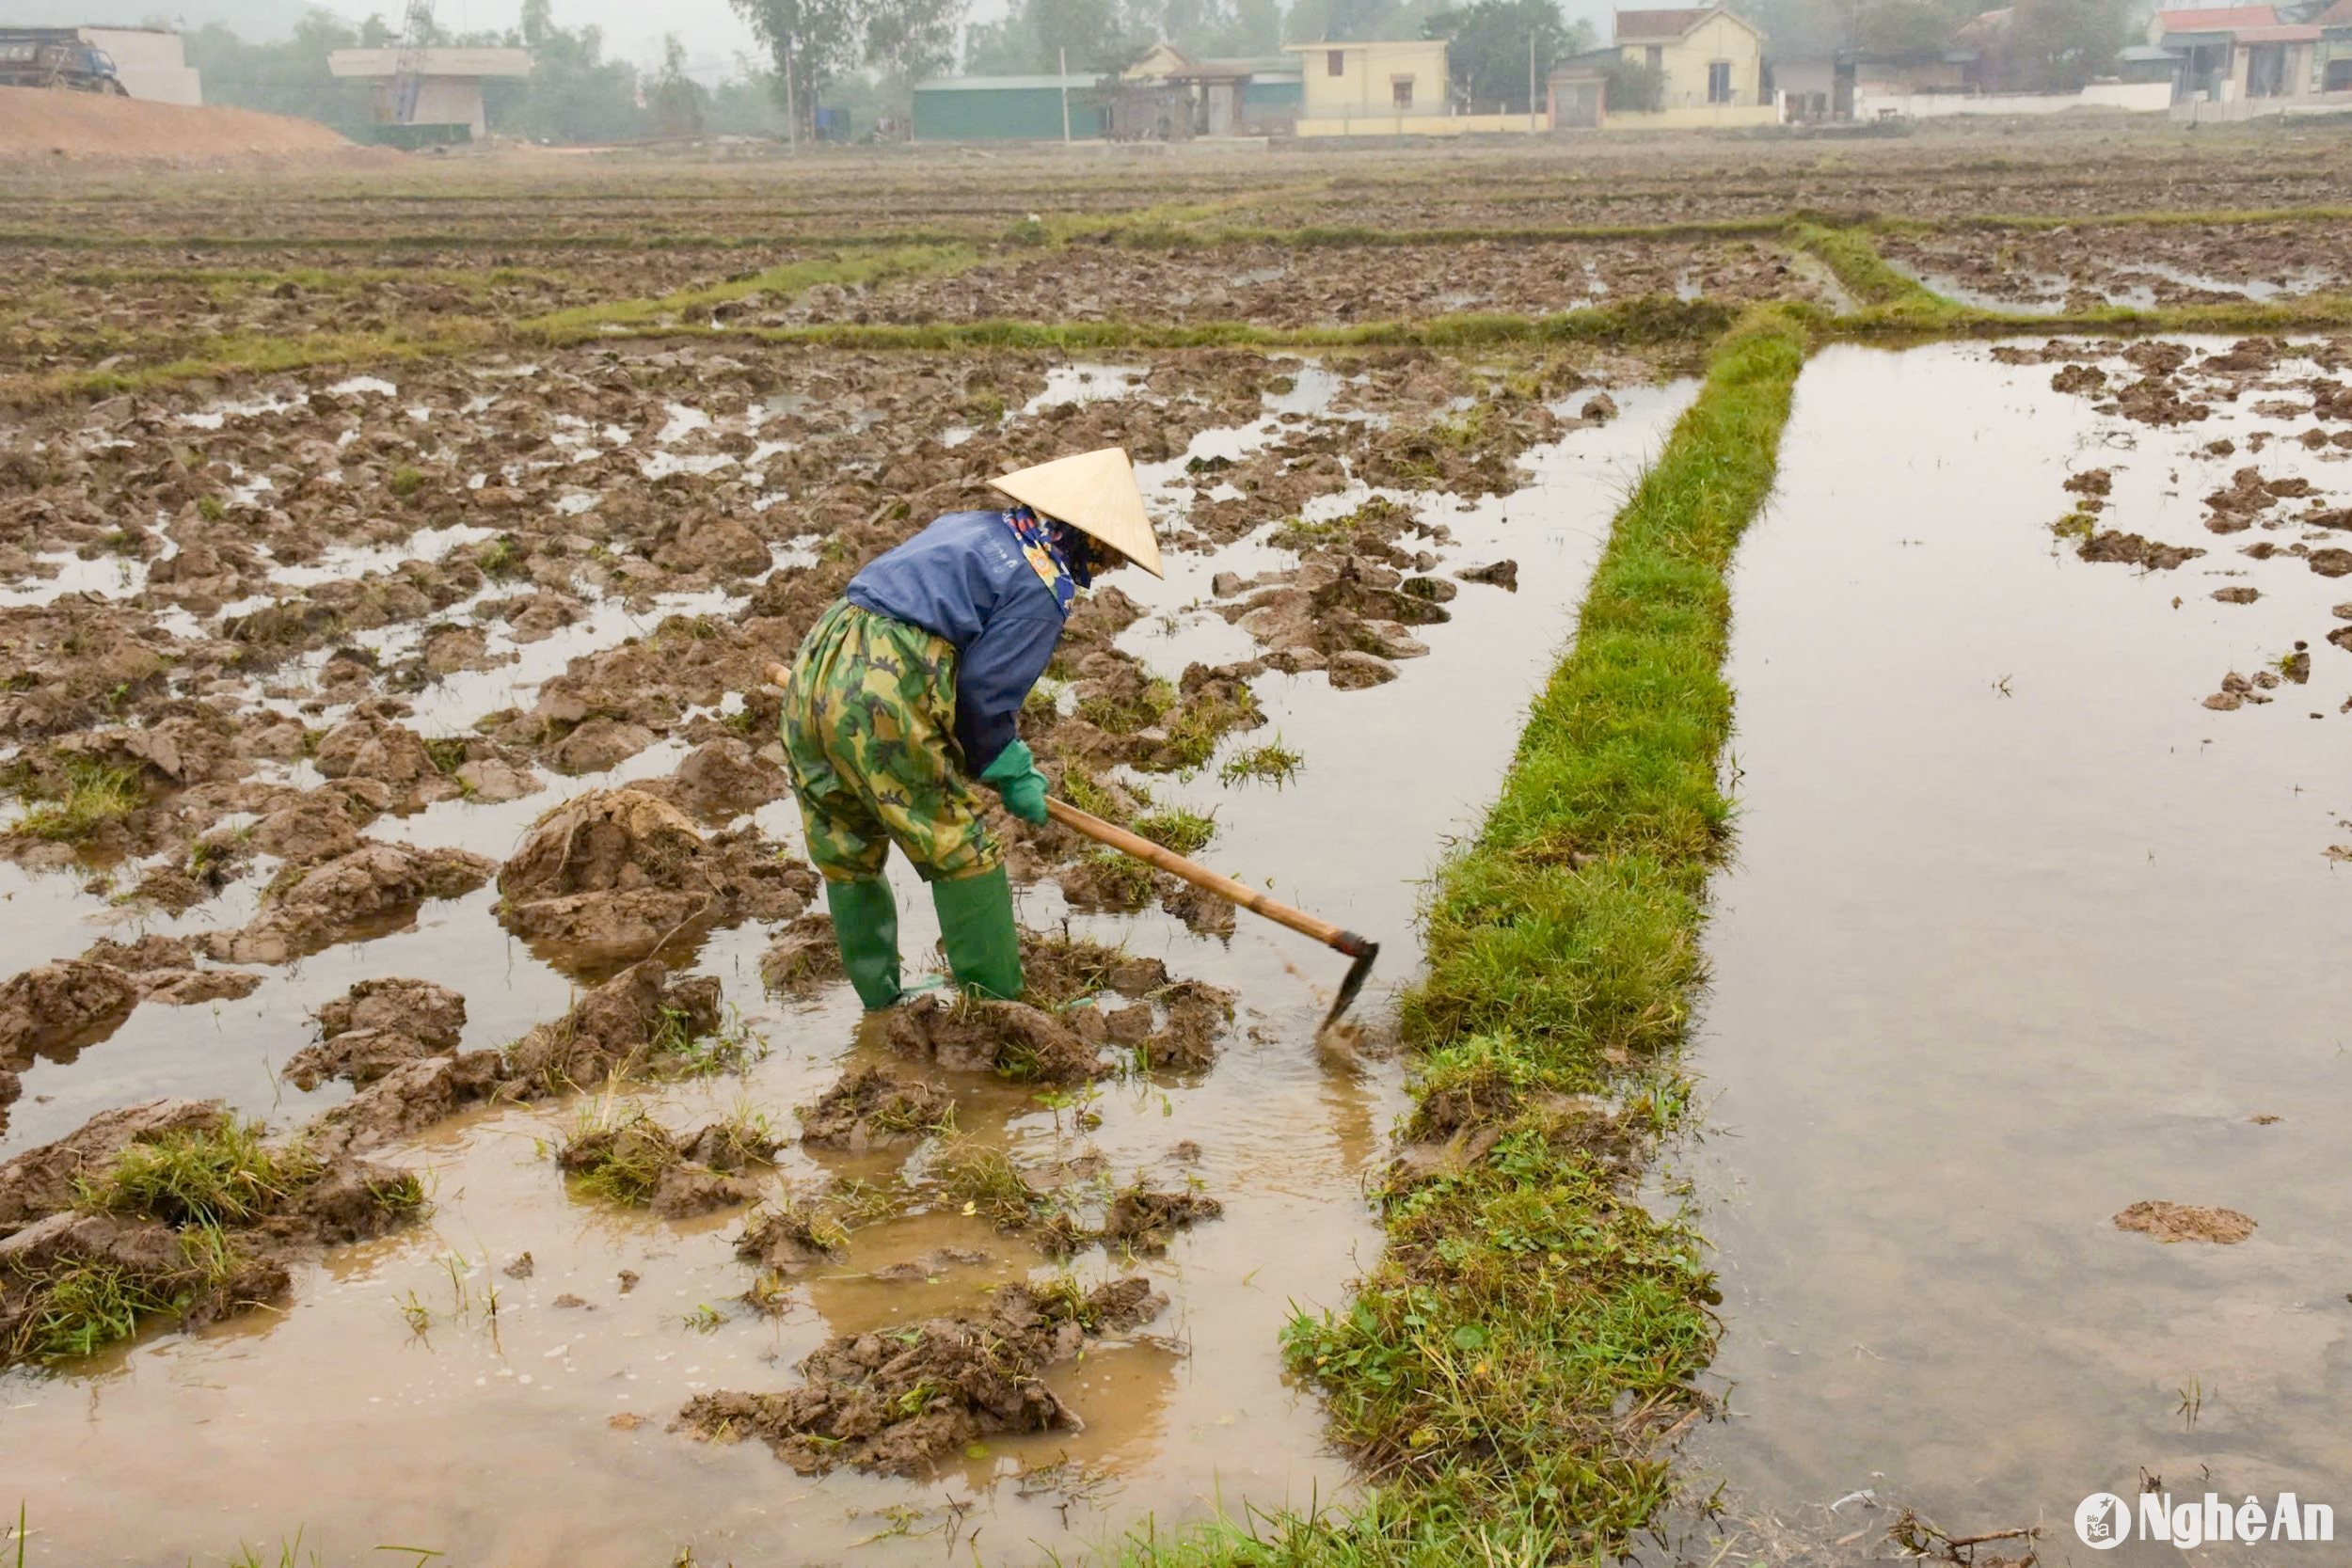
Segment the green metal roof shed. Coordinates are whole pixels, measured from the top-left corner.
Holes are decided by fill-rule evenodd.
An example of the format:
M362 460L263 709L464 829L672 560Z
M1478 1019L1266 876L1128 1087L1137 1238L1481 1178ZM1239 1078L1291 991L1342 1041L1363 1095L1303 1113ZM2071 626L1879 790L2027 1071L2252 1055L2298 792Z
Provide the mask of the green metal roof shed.
M1063 135L1063 91L1069 93L1069 133L1073 139L1099 139L1103 134L1103 110L1092 103L1097 81L1091 76L1033 75L942 78L917 84L914 89L914 136L916 141L968 141L1000 139L1059 140Z

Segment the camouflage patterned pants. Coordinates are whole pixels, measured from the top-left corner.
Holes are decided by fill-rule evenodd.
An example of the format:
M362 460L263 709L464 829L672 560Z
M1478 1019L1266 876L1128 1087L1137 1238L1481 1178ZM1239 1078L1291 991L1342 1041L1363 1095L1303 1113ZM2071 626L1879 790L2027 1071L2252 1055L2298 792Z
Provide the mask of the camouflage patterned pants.
M894 842L928 881L985 874L1001 863L1001 850L982 821L983 802L961 773L953 731L956 651L929 631L841 601L834 603L810 630L796 657L782 715L782 736L794 792L803 813L811 861L828 879L850 880L879 876Z

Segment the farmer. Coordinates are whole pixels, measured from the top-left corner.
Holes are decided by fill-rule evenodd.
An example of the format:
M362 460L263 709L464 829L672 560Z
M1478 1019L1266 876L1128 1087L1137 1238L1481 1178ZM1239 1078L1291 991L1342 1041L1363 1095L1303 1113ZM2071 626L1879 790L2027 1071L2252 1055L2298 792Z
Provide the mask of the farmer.
M1017 998L1023 980L1009 881L973 781L993 785L1014 816L1046 822L1046 782L1014 727L1025 696L1048 664L1077 591L1124 560L1161 576L1158 547L1129 458L1120 448L1106 448L1023 469L992 482L1014 504L1008 510L951 512L863 568L810 630L794 659L783 705L782 731L794 792L803 812L810 858L823 876L837 947L855 991L869 1010L887 1008L901 997L895 900L882 871L894 842L930 884L954 980L968 992Z

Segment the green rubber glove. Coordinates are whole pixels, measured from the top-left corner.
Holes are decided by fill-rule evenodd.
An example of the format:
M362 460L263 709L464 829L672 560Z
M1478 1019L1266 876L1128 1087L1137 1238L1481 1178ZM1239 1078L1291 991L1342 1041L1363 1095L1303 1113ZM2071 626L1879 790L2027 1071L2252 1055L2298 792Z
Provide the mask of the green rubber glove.
M1018 738L1009 744L980 775L981 781L996 787L1008 810L1020 819L1035 824L1044 824L1048 819L1046 808L1047 780L1036 768L1030 748Z
M930 885L951 970L958 986L967 992L1007 1000L1018 999L1023 990L1023 974L1009 879L1001 864L977 876L932 881Z

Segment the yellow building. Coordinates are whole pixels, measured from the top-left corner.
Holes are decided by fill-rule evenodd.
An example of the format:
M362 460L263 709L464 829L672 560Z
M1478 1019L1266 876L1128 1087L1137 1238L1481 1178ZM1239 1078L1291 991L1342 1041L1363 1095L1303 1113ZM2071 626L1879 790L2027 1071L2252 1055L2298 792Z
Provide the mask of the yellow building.
M1752 24L1721 7L1614 11L1613 45L1628 61L1657 69L1662 79L1658 109L1640 113L1611 103L1605 122L1612 129L1762 125L1777 123L1778 110L1764 84L1765 36Z
M1301 137L1358 135L1454 135L1475 133L1526 133L1549 128L1547 115L1458 115L1452 112L1447 43L1441 40L1299 43L1286 46L1285 52L1299 57L1304 96L1295 133Z

